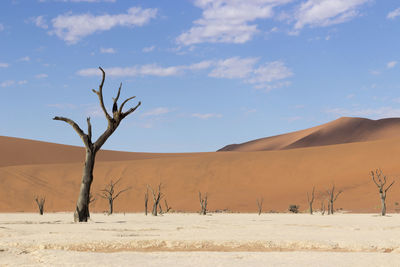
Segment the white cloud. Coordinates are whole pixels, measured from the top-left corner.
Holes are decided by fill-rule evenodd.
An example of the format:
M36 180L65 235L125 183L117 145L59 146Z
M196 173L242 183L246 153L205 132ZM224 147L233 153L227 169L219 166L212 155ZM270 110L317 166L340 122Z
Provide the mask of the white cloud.
M40 79L46 78L49 76L47 74L43 73L41 74L39 74L35 75L35 78Z
M212 70L209 76L213 77L222 78L243 78L248 77L250 73L254 71L254 66L258 59L256 58L247 58L233 57L225 60L221 60L216 63L216 67Z
M52 20L52 26L53 28L50 32L50 34L55 34L61 39L70 44L75 44L81 39L96 32L109 30L114 27L119 26L131 27L136 26L142 26L150 21L151 19L156 17L157 9L143 9L139 7L133 7L128 10L126 14L121 14L111 15L107 14L98 16L95 16L89 13L85 14L77 15L66 14L60 15Z
M107 53L112 54L116 53L115 49L111 48L100 48L100 52L103 53Z
M392 61L387 63L387 68L392 69L390 68L394 68L397 64L399 62L395 61Z
M14 85L16 82L13 80L7 80L5 81L1 83L0 82L0 87L8 87Z
M92 3L107 2L114 3L117 1L115 0L39 0L39 2L43 2L41 3L53 1L54 2L73 2L77 3L82 2Z
M143 75L155 76L159 76L163 77L168 76L175 76L181 73L181 67L177 66L167 67L161 67L156 64L148 64L150 65L137 66L121 68L123 67L104 68L105 71L108 76L121 77L119 76L131 77ZM90 76L99 75L102 73L98 69L94 68L90 68L88 69L83 69L77 72L81 76Z
M334 115L341 116L346 116L365 117L375 119L387 118L392 117L400 117L400 109L397 109L389 106L389 107L370 108L362 109L355 109L351 110L343 108L335 108L326 110L327 113L336 114Z
M9 67L9 64L8 63L0 62L0 68L5 68Z
M388 13L387 18L390 19L394 19L399 16L400 16L400 8L398 8Z
M17 60L18 61L22 62L26 62L30 61L30 57L28 56L24 56L26 57L23 57Z
M244 1L240 0L195 0L195 5L203 10L202 17L194 22L194 26L190 29L182 34L176 39L179 44L189 45L206 42L217 43L244 43L252 39L254 35L258 32L257 24L249 24L256 20L270 18L273 16L273 7L280 5L285 4L293 0L248 0Z
M0 23L0 31L3 31L4 29L4 25Z
M3 88L12 86L17 85L22 85L27 83L27 81L25 80L17 81L11 80L7 80L5 81L1 83L0 82L0 87L4 87Z
M36 26L44 29L48 29L48 25L47 25L46 21L43 16L37 16L39 17L32 18L33 23L34 22Z
M272 82L276 80L281 80L289 77L293 75L293 74L289 68L281 61L272 61L274 62L269 62L259 67L253 71L254 75L253 77L249 79L250 84L251 83L255 83L260 84L268 83Z
M142 52L148 53L149 52L154 51L155 47L154 45L149 47L144 47L142 50Z
M191 114L191 116L197 118L202 119L217 118L221 118L222 116L221 114L209 113L201 114L203 113L193 113L195 114Z
M68 103L57 103L55 104L48 104L47 106L52 108L63 109L76 109L77 107L76 105Z
M292 71L285 65L283 61L278 61L268 62L257 66L258 58L247 58L233 57L223 60L209 60L203 61L189 65L183 65L164 67L154 64L138 66L105 68L106 74L110 76L119 77L123 76L127 77L144 76L158 76L160 77L175 76L183 74L187 71L192 71L209 70L208 76L216 78L235 79L240 79L247 83L253 84L255 88L263 88L269 90L289 86L291 82L284 80L293 75ZM97 76L102 74L97 68L89 68L80 70L76 73L81 76Z
M306 26L315 27L322 27L342 23L350 20L355 17L359 16L358 8L364 4L371 1L369 0L308 0L302 3L296 12L295 15L296 22L294 28L297 30L301 29Z
M165 114L171 112L171 109L170 109L163 107L160 107L153 109L144 113L142 116L157 116Z
M372 70L371 69L370 74L375 75L380 75L381 73L381 71L377 70Z

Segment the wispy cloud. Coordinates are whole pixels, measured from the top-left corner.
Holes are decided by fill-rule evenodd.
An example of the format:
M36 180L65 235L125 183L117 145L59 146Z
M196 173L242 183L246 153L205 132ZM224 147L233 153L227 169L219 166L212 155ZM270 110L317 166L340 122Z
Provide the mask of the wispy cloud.
M47 74L43 73L35 75L35 78L40 79L46 78L49 76Z
M400 109L391 107L392 106L389 106L385 107L371 108L359 109L355 109L337 108L327 109L325 113L329 113L334 114L338 116L346 116L365 117L375 119L394 117L400 117Z
M12 86L17 85L22 85L27 83L27 81L25 80L18 81L12 80L7 80L5 81L0 83L0 87L4 87L3 88Z
M105 31L109 30L117 26L129 27L142 26L149 22L152 19L156 17L157 9L143 9L139 7L132 7L124 14L118 14L112 15L108 14L97 16L90 14L90 13L78 15L73 15L69 13L62 15L60 15L52 20L52 30L48 33L54 34L69 44L75 44L83 38L96 32Z
M290 82L285 80L293 75L292 71L287 67L283 61L275 61L257 65L259 58L249 58L234 57L222 60L209 60L203 61L189 65L183 65L164 67L155 64L151 64L139 66L125 67L114 67L104 69L109 76L123 76L127 77L142 76L155 76L164 77L181 75L188 71L192 71L209 70L208 76L213 78L240 79L247 83L253 84L255 88L271 90L272 89L279 88L290 85ZM80 70L76 73L81 76L96 76L102 74L97 68L89 68Z
M162 115L168 113L170 113L172 110L168 108L164 107L159 107L154 109L153 109L146 112L142 114L143 117L152 116L157 116Z
M30 61L30 57L29 56L25 56L25 57L20 58L16 61L22 62L26 62Z
M217 118L221 118L222 116L221 114L211 113L195 113L191 114L191 117L195 117L196 118L206 120L204 119Z
M40 0L38 1L43 3L46 2L70 2L79 3L79 2L94 3L105 2L114 3L117 1L115 0Z
M9 64L8 63L0 62L0 68L5 68L9 67Z
M3 31L4 29L4 25L0 23L0 31Z
M388 19L392 19L392 20L399 16L400 16L400 8L398 8L388 13L387 18Z
M48 29L48 25L44 17L45 16L40 16L32 18L32 22L38 27L42 28L43 29Z
M258 19L264 19L273 17L273 8L277 6L285 4L293 0L249 0L243 1L233 0L197 0L193 3L203 10L202 17L192 23L195 25L187 31L183 33L176 39L179 44L186 45L190 45L207 42L214 43L244 43L252 39L254 35L258 32L257 25L253 22Z
M370 2L370 0L323 0L325 1L317 0L308 0L302 3L298 9L295 14L295 18L296 22L294 26L295 30L299 30L306 26L315 27L323 27L336 24L342 23L350 20L360 15L359 8L366 3Z
M100 52L103 53L107 53L112 54L116 53L115 49L111 48L100 48Z
M54 104L47 104L48 107L60 109L75 109L78 107L74 104L66 103L58 103Z
M389 69L394 68L397 64L399 62L395 61L392 61L387 63L387 68Z
M155 47L154 45L149 47L144 47L142 50L142 52L146 53L154 51Z

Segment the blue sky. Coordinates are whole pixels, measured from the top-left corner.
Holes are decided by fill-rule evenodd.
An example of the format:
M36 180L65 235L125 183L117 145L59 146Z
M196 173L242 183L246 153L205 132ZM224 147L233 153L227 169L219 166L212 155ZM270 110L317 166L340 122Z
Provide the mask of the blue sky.
M398 0L375 1L370 0L203 0L145 1L95 0L1 0L0 5L0 110L3 116L0 125L0 135L26 138L81 146L80 139L70 126L62 122L51 120L55 116L69 117L85 128L86 117L91 116L95 138L106 128L106 121L100 110L96 96L90 89L98 87L101 77L97 66L103 66L107 75L104 90L106 106L110 108L119 83L123 83L121 98L125 98L135 95L143 104L137 111L125 119L103 148L128 151L177 152L214 151L226 145L311 127L344 116L352 116L372 118L400 117L400 4Z

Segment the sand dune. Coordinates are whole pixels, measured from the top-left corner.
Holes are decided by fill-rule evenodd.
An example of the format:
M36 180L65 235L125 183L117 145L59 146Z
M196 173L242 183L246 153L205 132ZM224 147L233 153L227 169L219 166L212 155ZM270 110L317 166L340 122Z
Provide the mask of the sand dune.
M233 144L223 147L218 151L254 151L277 150L306 147L330 145L357 142L361 142L385 139L396 138L400 130L400 118L393 118L377 120L373 120L362 118L343 117L334 121L308 129L280 135L254 140L240 144Z
M173 154L138 153L103 151L96 163L92 191L97 199L91 206L91 210L101 212L107 209L106 201L97 196L101 189L112 179L122 178L119 188L132 187L115 201L115 212L143 212L143 198L147 184L154 186L162 182L164 197L175 211L193 212L199 210L198 192L209 192L209 210L222 210L236 212L256 212L256 198L264 197L264 211L287 211L289 204L299 204L301 212L307 210L306 193L315 185L317 194L314 207L319 208L328 188L333 184L343 192L337 200L336 207L353 212L379 212L380 205L378 192L369 175L371 169L382 168L390 180L400 178L400 138L368 141L372 138L391 137L396 126L397 119L374 121L347 118L338 120L318 127L287 135L299 137L307 132L306 139L320 131L331 140L343 140L343 133L336 128L348 128L347 124L354 126L354 121L359 122L363 130L368 131L370 123L382 124L388 132L373 131L366 133L361 142L269 151ZM0 212L35 211L36 205L33 200L35 195L46 195L45 211L70 211L74 210L80 183L84 157L82 148L4 137L0 137L0 208ZM396 202L400 202L400 181L388 191L387 203L389 212L393 212L400 208ZM300 143L293 138L291 144ZM345 140L356 140L349 137Z

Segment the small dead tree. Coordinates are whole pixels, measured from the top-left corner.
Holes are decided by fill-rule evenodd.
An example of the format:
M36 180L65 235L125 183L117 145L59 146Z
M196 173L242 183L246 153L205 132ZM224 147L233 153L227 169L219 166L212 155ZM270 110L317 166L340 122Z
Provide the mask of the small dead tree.
M119 191L117 194L114 187L120 182L121 178L115 182L115 183L111 180L109 184L103 189L101 190L102 192L101 197L108 200L109 206L109 210L108 214L111 215L113 212L113 204L115 199L120 196L121 193L125 192L130 189L129 187Z
M371 176L373 181L378 188L379 190L379 196L380 194L382 208L381 209L381 215L384 216L386 215L386 194L387 192L391 187L394 183L396 181L393 181L390 185L385 188L385 185L387 181L387 177L384 175L383 174L381 169L376 169L374 173L374 171L371 171Z
M153 199L152 215L157 217L159 205L160 201L163 196L161 192L161 189L162 185L163 184L159 183L158 188L158 192L153 190L153 188L148 185L148 190L149 188L152 193ZM162 210L161 211L162 213Z
M40 199L37 195L35 198L35 202L36 201L39 211L39 214L42 215L43 215L44 210L45 198L46 197L40 197Z
M144 198L145 210L145 214L147 217L148 211L148 189L147 187L146 192Z
M331 189L332 190L327 190L328 202L328 215L332 215L334 212L334 202L335 202L337 198L342 192L341 190L339 191L335 194L335 185L333 185Z
M322 199L321 202L321 214L324 215L325 213L325 199Z
M312 191L311 195L311 199L308 192L307 193L307 198L309 206L309 211L311 215L313 214L313 210L312 205L313 205L314 197L315 186L314 185Z
M171 209L171 208L168 204L166 199L164 199L166 209L166 213L168 213Z
M199 202L200 200L201 209L200 214L202 215L206 215L207 211L207 194L206 192L203 199L200 190L199 192Z
M257 198L258 215L260 215L262 212L263 200L265 200L261 197L260 199Z
M112 116L110 115L105 106L103 98L103 87L105 79L105 72L100 66L99 68L102 74L102 80L98 90L92 89L92 90L98 97L101 108L107 120L107 129L98 138L94 143L92 140L92 127L89 116L87 119L87 133L84 132L75 121L65 117L54 117L53 120L64 121L73 127L85 145L86 151L86 155L79 195L78 198L74 215L74 222L87 222L89 215L89 202L90 190L93 179L93 173L96 155L108 138L113 134L120 124L122 120L135 111L141 104L140 100L137 105L124 112L123 111L124 105L135 97L130 97L123 101L121 105L118 108L118 100L120 96L122 84L120 84L117 95L113 99L112 112Z

